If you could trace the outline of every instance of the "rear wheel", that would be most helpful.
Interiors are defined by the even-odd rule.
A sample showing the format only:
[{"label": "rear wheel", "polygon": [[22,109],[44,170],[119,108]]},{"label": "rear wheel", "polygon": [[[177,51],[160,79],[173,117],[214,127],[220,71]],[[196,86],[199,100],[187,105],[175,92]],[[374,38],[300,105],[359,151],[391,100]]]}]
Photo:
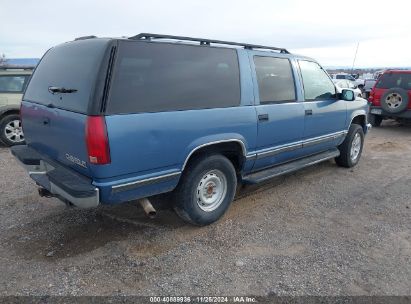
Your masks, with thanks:
[{"label": "rear wheel", "polygon": [[364,141],[364,134],[363,130],[361,126],[356,124],[352,124],[346,137],[342,144],[338,148],[340,151],[340,156],[335,159],[336,163],[340,166],[349,168],[355,166],[359,161],[362,153]]},{"label": "rear wheel", "polygon": [[225,157],[221,155],[212,155],[210,156],[201,156],[191,161],[184,171],[179,184],[174,192],[174,209],[179,216],[184,220],[192,224],[200,226],[206,225],[216,221],[223,215],[230,205],[234,197],[237,183],[236,172],[232,163]]},{"label": "rear wheel", "polygon": [[368,120],[374,128],[375,127],[379,127],[381,125],[383,118],[382,116],[371,114],[368,115]]},{"label": "rear wheel", "polygon": [[22,128],[21,121],[19,115],[15,114],[11,114],[4,117],[0,122],[0,133],[1,131],[0,137],[1,141],[8,146],[18,145],[19,144],[24,144],[24,136]]}]

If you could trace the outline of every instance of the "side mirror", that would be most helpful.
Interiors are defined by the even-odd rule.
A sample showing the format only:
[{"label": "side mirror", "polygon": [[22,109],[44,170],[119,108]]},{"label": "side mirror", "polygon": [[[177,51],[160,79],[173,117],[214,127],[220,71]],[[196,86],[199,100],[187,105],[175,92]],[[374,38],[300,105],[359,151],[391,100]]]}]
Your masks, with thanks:
[{"label": "side mirror", "polygon": [[341,93],[341,99],[347,101],[354,101],[356,99],[355,94],[352,90],[343,89]]}]

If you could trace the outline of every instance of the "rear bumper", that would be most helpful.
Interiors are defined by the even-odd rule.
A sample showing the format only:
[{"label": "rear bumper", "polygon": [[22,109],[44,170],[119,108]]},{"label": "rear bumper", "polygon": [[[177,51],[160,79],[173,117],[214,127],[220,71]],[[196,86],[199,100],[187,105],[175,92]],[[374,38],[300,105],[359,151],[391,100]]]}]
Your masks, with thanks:
[{"label": "rear bumper", "polygon": [[366,133],[365,131],[366,134],[370,131],[372,127],[371,123],[367,123],[366,126]]},{"label": "rear bumper", "polygon": [[[386,117],[398,118],[402,118],[411,119],[411,110],[409,109],[405,111],[398,113],[390,113],[385,111],[380,107],[371,106],[370,109],[370,113],[372,114],[381,116]],[[381,113],[377,113],[375,112],[376,110]]]},{"label": "rear bumper", "polygon": [[29,173],[30,177],[41,187],[46,189],[54,196],[64,201],[67,201],[80,208],[91,208],[99,205],[99,189],[92,184],[92,180],[72,170],[67,168],[56,162],[49,159],[26,145],[12,147],[11,152]]}]

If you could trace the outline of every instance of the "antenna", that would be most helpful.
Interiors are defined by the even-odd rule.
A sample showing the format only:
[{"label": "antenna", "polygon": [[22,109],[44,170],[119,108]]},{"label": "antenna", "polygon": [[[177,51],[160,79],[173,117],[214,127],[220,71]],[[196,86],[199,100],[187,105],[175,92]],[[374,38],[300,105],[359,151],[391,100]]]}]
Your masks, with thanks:
[{"label": "antenna", "polygon": [[352,65],[351,73],[352,72],[353,73],[355,63],[359,47],[359,43],[360,44],[358,41],[357,45],[354,58]]}]

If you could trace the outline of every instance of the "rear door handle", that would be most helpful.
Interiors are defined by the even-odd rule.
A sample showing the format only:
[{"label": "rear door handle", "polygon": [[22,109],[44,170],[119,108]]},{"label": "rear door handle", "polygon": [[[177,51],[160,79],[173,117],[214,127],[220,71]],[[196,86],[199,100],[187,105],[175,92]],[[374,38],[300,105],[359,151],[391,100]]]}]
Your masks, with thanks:
[{"label": "rear door handle", "polygon": [[305,110],[305,114],[306,116],[313,115],[313,113],[312,109],[307,109],[309,110]]},{"label": "rear door handle", "polygon": [[43,125],[48,125],[50,123],[50,119],[46,117],[44,117],[42,121]]},{"label": "rear door handle", "polygon": [[261,121],[268,121],[269,119],[269,115],[267,114],[259,114],[258,116],[258,120]]}]

